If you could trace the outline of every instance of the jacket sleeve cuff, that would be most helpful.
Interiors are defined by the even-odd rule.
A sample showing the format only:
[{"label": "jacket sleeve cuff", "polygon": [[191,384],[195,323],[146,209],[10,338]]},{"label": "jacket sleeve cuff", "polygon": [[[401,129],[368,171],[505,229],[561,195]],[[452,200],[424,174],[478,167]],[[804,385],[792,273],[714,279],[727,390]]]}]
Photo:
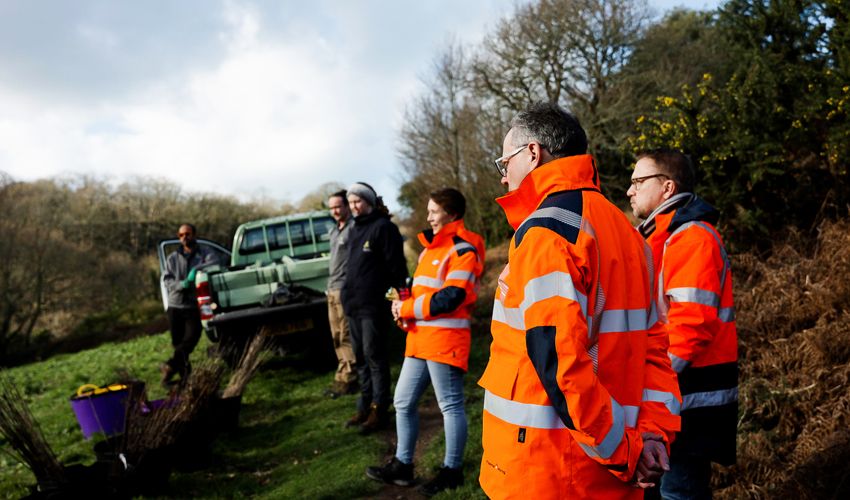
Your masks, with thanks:
[{"label": "jacket sleeve cuff", "polygon": [[402,306],[400,312],[400,317],[410,319],[414,318],[414,306],[415,298],[411,297],[406,299],[402,302]]},{"label": "jacket sleeve cuff", "polygon": [[618,465],[609,464],[605,465],[612,474],[620,480],[624,482],[631,482],[635,475],[637,465],[642,453],[643,443],[640,433],[635,429],[626,429],[624,436],[624,446],[626,446],[625,454],[626,462]]}]

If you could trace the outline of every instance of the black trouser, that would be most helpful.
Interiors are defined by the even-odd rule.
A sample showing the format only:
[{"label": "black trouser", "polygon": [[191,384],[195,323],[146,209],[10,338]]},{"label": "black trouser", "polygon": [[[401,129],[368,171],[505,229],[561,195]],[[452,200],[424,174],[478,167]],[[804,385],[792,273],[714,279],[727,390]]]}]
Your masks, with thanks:
[{"label": "black trouser", "polygon": [[369,410],[370,405],[374,403],[384,410],[388,408],[391,400],[390,387],[390,376],[387,343],[387,336],[389,328],[388,316],[378,314],[377,316],[347,317],[349,324],[361,391],[360,397],[358,401],[358,411],[365,413]]},{"label": "black trouser", "polygon": [[174,349],[174,354],[166,363],[183,378],[187,376],[191,368],[189,361],[189,356],[199,341],[202,329],[199,310],[195,308],[179,308],[169,307],[167,313],[170,325],[171,338]]}]

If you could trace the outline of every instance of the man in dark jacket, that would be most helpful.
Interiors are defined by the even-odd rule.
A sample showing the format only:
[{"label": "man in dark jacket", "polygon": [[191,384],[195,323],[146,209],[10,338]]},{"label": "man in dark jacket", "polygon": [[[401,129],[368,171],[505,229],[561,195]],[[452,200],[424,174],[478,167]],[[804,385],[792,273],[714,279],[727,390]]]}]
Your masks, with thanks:
[{"label": "man in dark jacket", "polygon": [[197,244],[195,226],[187,223],[180,226],[177,233],[182,245],[166,258],[166,268],[163,278],[168,294],[168,316],[174,354],[169,360],[161,365],[162,383],[166,384],[178,373],[183,381],[190,371],[189,356],[199,341],[202,328],[194,288],[195,273],[198,268],[217,263],[214,253]]},{"label": "man in dark jacket", "polygon": [[397,226],[391,222],[388,212],[372,187],[359,181],[348,188],[348,202],[355,221],[349,236],[347,274],[342,290],[342,302],[351,332],[361,390],[356,413],[345,426],[360,425],[361,433],[368,433],[388,425],[388,408],[391,400],[389,367],[387,347],[387,336],[391,327],[390,314],[390,303],[384,298],[389,287],[402,288],[408,275],[403,249],[403,242]]}]

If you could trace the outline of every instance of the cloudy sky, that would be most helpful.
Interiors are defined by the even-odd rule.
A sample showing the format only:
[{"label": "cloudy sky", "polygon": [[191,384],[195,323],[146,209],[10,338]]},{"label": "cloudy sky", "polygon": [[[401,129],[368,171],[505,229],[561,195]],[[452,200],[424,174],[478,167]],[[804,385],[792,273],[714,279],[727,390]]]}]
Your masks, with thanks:
[{"label": "cloudy sky", "polygon": [[[293,202],[325,182],[368,181],[394,206],[400,173],[395,144],[404,108],[422,89],[420,77],[428,75],[434,59],[450,40],[475,44],[500,18],[510,13],[516,0],[315,0],[311,2],[228,0],[135,1],[81,0],[70,2],[34,0],[0,0],[0,170],[20,181],[82,173],[117,182],[138,175],[175,181],[187,192],[215,192],[249,199],[257,196]],[[649,0],[658,13],[676,5],[711,9],[718,0]]]}]

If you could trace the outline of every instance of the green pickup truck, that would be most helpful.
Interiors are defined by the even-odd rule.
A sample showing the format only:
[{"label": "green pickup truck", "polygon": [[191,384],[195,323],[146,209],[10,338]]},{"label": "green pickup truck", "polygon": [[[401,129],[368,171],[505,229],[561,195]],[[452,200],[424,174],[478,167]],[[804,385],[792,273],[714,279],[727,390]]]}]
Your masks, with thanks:
[{"label": "green pickup truck", "polygon": [[[231,252],[213,241],[198,239],[198,244],[208,247],[219,256],[219,264],[207,266],[196,273],[195,288],[203,326],[211,340],[220,342],[223,346],[239,348],[261,329],[288,347],[296,337],[307,341],[308,346],[332,350],[328,327],[325,291],[328,277],[329,259],[329,230],[335,223],[326,211],[316,211],[253,221],[240,225],[235,232]],[[178,239],[160,241],[158,251],[161,270],[164,274],[166,256],[180,244]],[[164,301],[167,296],[161,279]]]}]

